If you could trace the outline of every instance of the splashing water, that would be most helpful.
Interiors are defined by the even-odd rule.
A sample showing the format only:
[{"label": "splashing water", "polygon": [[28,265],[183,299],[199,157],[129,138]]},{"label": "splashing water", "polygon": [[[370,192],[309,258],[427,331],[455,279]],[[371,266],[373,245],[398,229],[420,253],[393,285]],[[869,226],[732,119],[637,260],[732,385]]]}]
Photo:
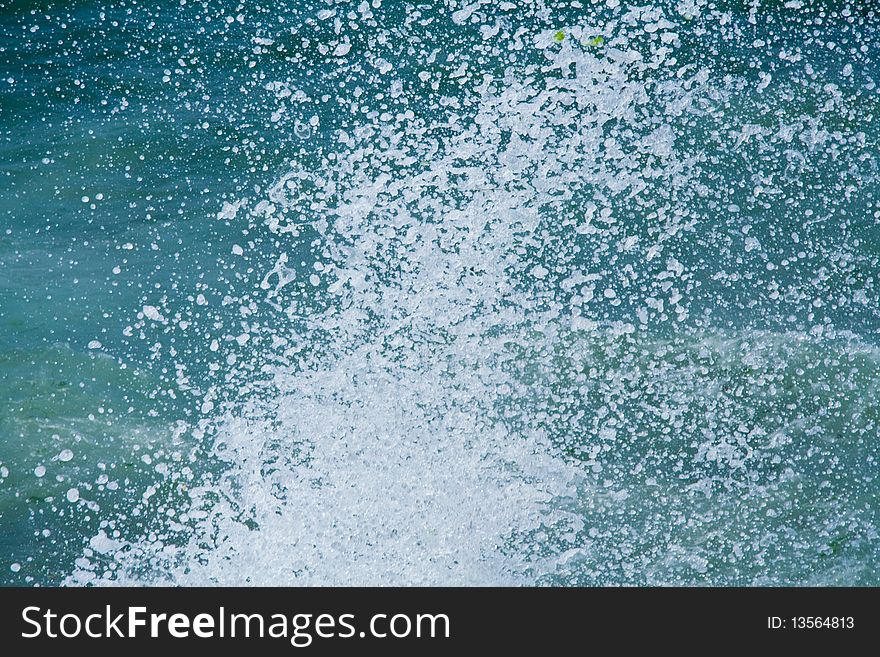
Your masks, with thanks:
[{"label": "splashing water", "polygon": [[[849,3],[712,3],[696,0],[636,7],[610,0],[602,3],[447,3],[433,7],[390,7],[381,2],[297,4],[291,17],[228,16],[251,38],[255,103],[280,135],[275,168],[215,208],[214,230],[230,243],[216,284],[199,282],[184,293],[144,293],[131,333],[167,360],[168,380],[199,414],[164,415],[171,427],[132,504],[92,510],[100,521],[66,583],[283,584],[684,584],[877,583],[878,294],[877,107],[877,14]],[[80,487],[72,504],[89,504],[89,491]]]}]

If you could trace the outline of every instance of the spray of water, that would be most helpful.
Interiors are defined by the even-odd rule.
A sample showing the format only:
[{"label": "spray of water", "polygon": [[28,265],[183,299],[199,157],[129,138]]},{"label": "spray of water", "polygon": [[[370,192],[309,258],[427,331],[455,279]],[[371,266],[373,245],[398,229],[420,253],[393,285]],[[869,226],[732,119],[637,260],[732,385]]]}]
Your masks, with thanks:
[{"label": "spray of water", "polygon": [[[779,162],[757,163],[737,148],[750,140],[778,153],[784,140],[804,139],[815,126],[795,117],[780,132],[744,122],[754,108],[738,95],[741,79],[712,73],[681,48],[681,30],[692,29],[703,2],[634,10],[610,3],[586,22],[530,31],[508,18],[476,21],[480,2],[436,19],[477,28],[498,55],[490,60],[460,52],[439,90],[430,109],[408,108],[406,82],[392,77],[379,101],[354,88],[342,103],[351,121],[334,132],[334,144],[290,164],[270,188],[223,208],[221,220],[246,222],[272,246],[256,265],[260,290],[242,305],[242,331],[211,351],[230,351],[228,385],[241,391],[233,403],[216,404],[210,390],[202,400],[209,417],[191,431],[218,465],[202,475],[168,476],[179,495],[177,513],[143,537],[95,537],[90,555],[70,581],[169,582],[184,584],[465,584],[687,582],[742,559],[754,565],[781,549],[794,524],[772,532],[763,524],[802,482],[803,471],[772,460],[786,445],[799,447],[811,424],[829,429],[817,407],[790,421],[750,409],[766,391],[802,406],[813,398],[793,381],[816,349],[835,354],[813,378],[859,382],[878,361],[873,349],[853,338],[843,346],[830,330],[712,331],[712,312],[732,326],[718,292],[719,271],[735,261],[759,262],[773,240],[745,230],[698,257],[698,248],[740,220],[735,187],[718,184],[719,165],[749,172],[753,198],[772,198],[797,171],[770,172]],[[844,436],[864,436],[876,428],[871,409],[847,407]],[[437,85],[431,46],[411,48],[426,68],[417,80]],[[864,518],[847,524],[846,536],[870,537],[872,524]],[[283,80],[267,84],[267,94],[291,95]],[[830,551],[840,532],[825,523]],[[726,25],[719,13],[700,30]],[[737,517],[750,531],[734,530]]]}]

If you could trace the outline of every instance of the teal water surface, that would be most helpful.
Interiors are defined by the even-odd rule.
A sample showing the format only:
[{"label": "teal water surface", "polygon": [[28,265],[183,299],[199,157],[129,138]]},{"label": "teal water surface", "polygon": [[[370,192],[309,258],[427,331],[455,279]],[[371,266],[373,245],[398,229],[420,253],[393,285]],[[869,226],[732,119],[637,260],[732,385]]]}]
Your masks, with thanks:
[{"label": "teal water surface", "polygon": [[877,467],[880,448],[880,205],[878,177],[880,15],[872,3],[840,0],[593,2],[277,2],[8,2],[0,6],[0,583],[36,585],[112,583],[877,585],[880,562]]}]

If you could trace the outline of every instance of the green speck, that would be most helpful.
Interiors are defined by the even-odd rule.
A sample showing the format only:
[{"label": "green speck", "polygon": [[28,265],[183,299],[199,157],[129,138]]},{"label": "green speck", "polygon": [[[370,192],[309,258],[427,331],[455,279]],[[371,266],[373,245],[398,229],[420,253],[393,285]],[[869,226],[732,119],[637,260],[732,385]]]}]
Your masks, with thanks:
[{"label": "green speck", "polygon": [[553,36],[556,42],[562,42],[565,38],[565,33],[561,30],[556,32],[557,33]]},{"label": "green speck", "polygon": [[590,47],[601,47],[605,41],[603,36],[599,35],[588,39],[585,44]]}]

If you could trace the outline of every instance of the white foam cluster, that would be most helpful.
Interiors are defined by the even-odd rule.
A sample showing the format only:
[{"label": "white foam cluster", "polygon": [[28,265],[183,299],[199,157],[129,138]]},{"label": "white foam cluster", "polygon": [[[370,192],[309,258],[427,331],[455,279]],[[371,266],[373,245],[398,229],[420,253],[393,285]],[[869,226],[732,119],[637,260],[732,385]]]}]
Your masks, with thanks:
[{"label": "white foam cluster", "polygon": [[[751,341],[725,337],[721,345],[675,333],[704,308],[707,290],[730,279],[722,264],[767,256],[767,242],[743,227],[710,264],[695,257],[701,221],[723,212],[738,218],[739,208],[704,167],[718,163],[704,148],[807,139],[810,122],[797,120],[777,132],[723,122],[721,109],[734,102],[730,80],[713,80],[707,68],[677,61],[678,23],[691,21],[705,3],[685,2],[674,12],[609,4],[615,18],[528,35],[500,22],[480,32],[486,40],[504,31],[515,65],[480,70],[480,60],[458,62],[449,79],[462,87],[427,111],[366,111],[357,92],[345,100],[356,122],[336,131],[337,147],[292,164],[260,198],[225,204],[220,218],[236,222],[244,212],[270,237],[276,251],[261,267],[259,289],[271,320],[252,321],[253,306],[242,301],[243,331],[229,338],[229,383],[242,386],[238,403],[215,405],[210,391],[202,411],[217,413],[193,435],[211,443],[223,470],[192,487],[171,528],[113,548],[120,567],[105,575],[83,568],[74,580],[167,581],[183,584],[515,584],[566,578],[565,583],[691,582],[728,558],[758,561],[787,534],[785,527],[759,545],[738,540],[730,525],[736,506],[699,507],[692,499],[734,489],[755,504],[755,528],[766,501],[794,486],[795,474],[760,474],[778,463],[761,456],[803,429],[751,409],[764,390],[805,403],[790,387],[798,350],[773,352],[777,342],[800,344],[787,333],[761,333]],[[464,27],[476,19],[474,5],[444,18]],[[774,177],[754,175],[755,195],[774,193]],[[839,354],[828,371],[845,373],[847,359]],[[389,80],[389,98],[403,96],[401,81]],[[160,310],[144,305],[144,317],[162,323]],[[348,43],[331,51],[339,58],[350,52]]]},{"label": "white foam cluster", "polygon": [[[215,487],[223,501],[212,503],[174,578],[179,583],[428,584],[485,584],[530,581],[550,567],[539,550],[523,550],[544,529],[579,527],[577,518],[562,511],[559,500],[575,495],[581,476],[550,442],[540,422],[513,425],[505,419],[505,407],[525,403],[522,384],[506,365],[517,358],[511,345],[552,344],[559,333],[584,324],[575,310],[539,293],[549,276],[563,275],[577,285],[589,276],[572,263],[577,250],[565,250],[536,265],[528,255],[549,233],[573,236],[593,219],[608,222],[609,214],[593,202],[611,194],[636,194],[663,177],[670,190],[687,182],[687,165],[676,158],[673,131],[664,119],[671,104],[683,113],[705,76],[696,71],[677,84],[644,84],[645,61],[640,52],[622,47],[598,53],[565,44],[522,72],[512,69],[497,79],[485,74],[470,94],[474,108],[431,119],[373,123],[340,133],[341,150],[315,170],[300,166],[282,177],[253,211],[281,240],[282,252],[261,285],[277,306],[305,324],[278,354],[285,365],[273,367],[274,400],[220,420],[216,448],[229,467]],[[296,236],[306,222],[320,236],[320,270],[310,275],[324,309],[317,312],[291,283],[309,276],[295,265]],[[608,139],[619,143],[610,155]]]}]

